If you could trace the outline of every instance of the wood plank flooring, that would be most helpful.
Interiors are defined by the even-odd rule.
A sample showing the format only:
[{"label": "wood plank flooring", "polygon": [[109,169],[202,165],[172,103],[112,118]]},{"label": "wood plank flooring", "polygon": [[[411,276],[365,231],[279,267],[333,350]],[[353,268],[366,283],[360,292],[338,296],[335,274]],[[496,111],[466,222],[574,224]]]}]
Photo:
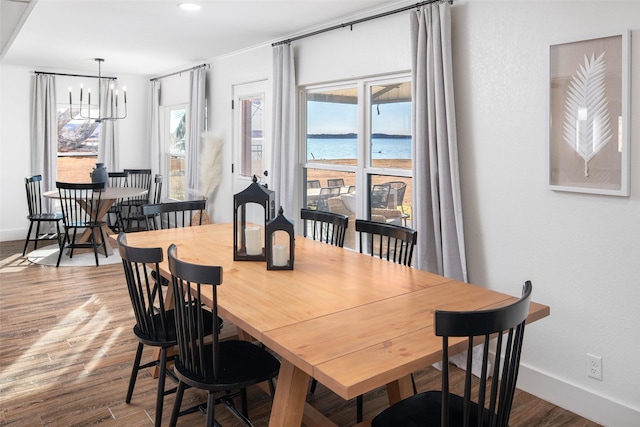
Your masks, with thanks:
[{"label": "wood plank flooring", "polygon": [[[148,426],[154,423],[156,382],[147,370],[139,375],[131,404],[124,402],[137,342],[132,333],[134,320],[120,264],[95,267],[48,267],[31,264],[21,256],[23,241],[0,242],[0,426],[68,426],[107,425]],[[510,426],[596,426],[598,425],[526,393],[520,391],[516,394]],[[354,425],[355,421],[355,401],[345,401],[320,385],[309,399],[318,409],[340,426]],[[250,417],[256,426],[267,426],[272,401],[259,387],[249,389]],[[365,395],[365,418],[371,418],[387,406],[385,389],[379,389]],[[439,389],[440,372],[430,367],[415,374],[418,390]],[[204,426],[204,415],[195,413],[178,419],[179,426]],[[216,417],[223,426],[241,425],[225,408],[217,407]],[[183,407],[206,401],[206,395],[196,390],[186,390]],[[163,424],[168,425],[174,395],[165,396]],[[142,361],[150,360],[151,349],[146,349]]]}]

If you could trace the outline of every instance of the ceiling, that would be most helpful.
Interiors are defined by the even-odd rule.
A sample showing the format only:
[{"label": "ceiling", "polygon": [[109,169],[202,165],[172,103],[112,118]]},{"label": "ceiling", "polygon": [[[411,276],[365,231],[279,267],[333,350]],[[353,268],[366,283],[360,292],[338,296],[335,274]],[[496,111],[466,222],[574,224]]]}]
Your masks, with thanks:
[{"label": "ceiling", "polygon": [[29,66],[39,70],[69,70],[73,72],[95,72],[97,68],[94,58],[105,58],[102,68],[104,74],[115,73],[157,75],[202,63],[235,52],[277,41],[320,28],[335,25],[407,5],[407,1],[389,0],[192,0],[201,5],[201,10],[189,13],[177,7],[184,0],[0,0],[0,62],[7,64]]}]

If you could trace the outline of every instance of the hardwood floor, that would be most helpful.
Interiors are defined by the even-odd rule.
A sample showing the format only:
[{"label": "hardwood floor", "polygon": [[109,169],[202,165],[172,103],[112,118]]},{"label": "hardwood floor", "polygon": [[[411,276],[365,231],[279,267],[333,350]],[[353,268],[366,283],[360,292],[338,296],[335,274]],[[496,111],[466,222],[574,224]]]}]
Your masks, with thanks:
[{"label": "hardwood floor", "polygon": [[[131,404],[124,403],[132,363],[137,344],[132,332],[134,320],[120,264],[96,267],[48,267],[32,264],[21,256],[23,241],[0,242],[0,426],[84,426],[92,424],[139,426],[152,425],[155,409],[156,382],[147,370],[139,375]],[[517,391],[510,426],[596,426],[598,425],[526,393]],[[322,412],[340,426],[351,425],[355,423],[355,401],[344,401],[320,385],[309,399]],[[250,417],[256,426],[267,426],[272,401],[260,388],[249,389]],[[371,418],[387,405],[385,389],[379,389],[365,395],[365,418]],[[430,367],[415,374],[418,390],[439,389],[440,372]],[[178,426],[204,425],[204,417],[199,412],[179,418]],[[182,407],[206,400],[206,394],[195,390],[187,390]],[[225,426],[240,425],[226,409],[220,407],[216,409],[218,421]],[[168,424],[173,401],[173,395],[164,398],[163,424]],[[151,349],[146,349],[142,361],[150,359]]]}]

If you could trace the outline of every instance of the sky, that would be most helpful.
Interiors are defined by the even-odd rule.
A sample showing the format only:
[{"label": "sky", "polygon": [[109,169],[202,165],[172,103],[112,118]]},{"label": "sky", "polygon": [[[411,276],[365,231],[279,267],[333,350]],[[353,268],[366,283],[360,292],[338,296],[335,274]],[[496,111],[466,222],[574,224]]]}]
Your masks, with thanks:
[{"label": "sky", "polygon": [[[307,134],[332,134],[357,133],[357,105],[353,104],[310,101],[307,104]],[[372,122],[373,120],[372,132],[399,135],[411,135],[411,102],[399,102],[376,105],[373,106]]]}]

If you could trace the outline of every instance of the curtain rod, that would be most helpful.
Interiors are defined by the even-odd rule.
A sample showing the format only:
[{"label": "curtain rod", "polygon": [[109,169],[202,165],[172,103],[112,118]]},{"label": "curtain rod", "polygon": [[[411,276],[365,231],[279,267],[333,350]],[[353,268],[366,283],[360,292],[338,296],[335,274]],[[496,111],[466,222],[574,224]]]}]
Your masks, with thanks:
[{"label": "curtain rod", "polygon": [[60,76],[80,77],[85,78],[96,78],[96,79],[100,78],[110,80],[117,80],[117,77],[97,76],[88,75],[72,74],[62,73],[58,73],[39,71],[35,70],[34,73],[37,74],[53,75]]},{"label": "curtain rod", "polygon": [[[359,19],[330,27],[311,32],[277,42],[272,43],[272,47],[284,44],[289,44],[294,41],[327,32],[346,27],[351,27],[356,24],[384,17],[423,6],[428,4],[435,3],[442,0],[429,0],[421,2],[415,4],[368,17]],[[448,0],[449,4],[453,4],[453,0]]]},{"label": "curtain rod", "polygon": [[178,71],[168,74],[156,77],[150,79],[150,81],[154,81],[158,80],[185,72],[195,70],[197,69],[206,67],[207,69],[209,66],[209,64],[202,64],[200,65],[199,65],[182,70]]}]

